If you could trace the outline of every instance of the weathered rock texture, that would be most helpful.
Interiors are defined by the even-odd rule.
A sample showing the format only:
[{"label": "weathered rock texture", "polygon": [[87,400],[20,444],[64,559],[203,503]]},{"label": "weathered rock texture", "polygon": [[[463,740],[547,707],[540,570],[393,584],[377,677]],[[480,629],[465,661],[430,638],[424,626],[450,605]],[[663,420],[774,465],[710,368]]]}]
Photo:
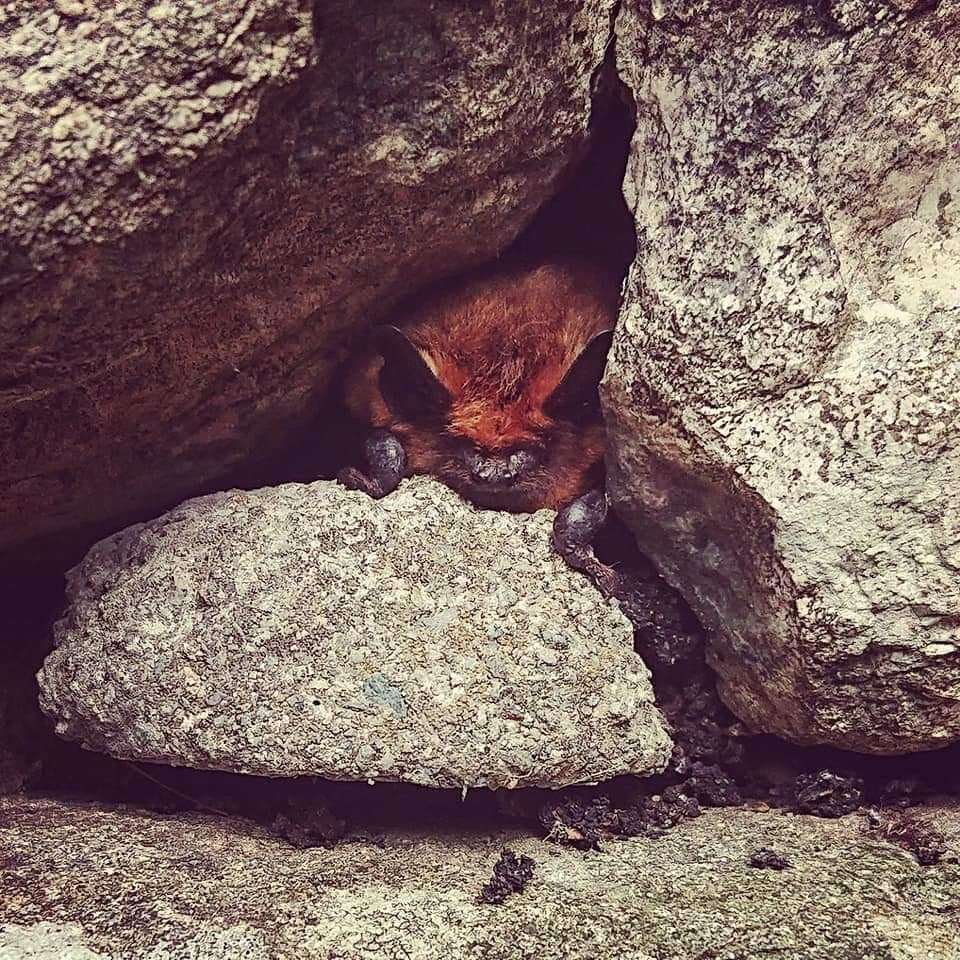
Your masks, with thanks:
[{"label": "weathered rock texture", "polygon": [[28,926],[12,924],[0,926],[0,960],[102,960],[103,954],[96,953],[85,946],[83,928],[73,923],[60,924],[42,921]]},{"label": "weathered rock texture", "polygon": [[329,376],[339,334],[431,279],[497,253],[516,235],[585,143],[592,77],[609,42],[612,0],[554,0],[541,5],[348,2],[344,0],[157,1],[15,0],[0,11],[0,425],[0,548],[33,536],[175,502],[224,470],[301,426]]},{"label": "weathered rock texture", "polygon": [[[25,956],[2,951],[61,941],[76,952],[38,955],[89,958],[81,949],[111,960],[165,960],[169,958],[277,960],[341,957],[353,960],[439,960],[450,957],[553,960],[730,958],[760,960],[773,956],[799,960],[892,960],[960,957],[960,930],[956,923],[960,870],[955,859],[923,869],[902,849],[866,837],[856,816],[837,821],[740,811],[710,811],[656,841],[613,841],[600,853],[585,854],[512,833],[391,834],[381,845],[359,838],[332,850],[296,850],[242,822],[191,816],[165,818],[129,811],[60,805],[40,799],[11,798],[0,802],[0,870],[0,958]],[[496,908],[476,901],[503,844],[537,861],[529,887]],[[783,852],[794,866],[781,872],[750,868],[746,859],[760,846]],[[957,811],[940,810],[938,822],[960,834]]]},{"label": "weathered rock texture", "polygon": [[617,23],[619,65],[638,102],[638,124],[626,181],[640,245],[604,390],[613,444],[610,482],[616,503],[669,580],[681,590],[713,634],[709,651],[727,704],[751,725],[803,743],[822,742],[879,754],[934,748],[960,738],[960,260],[960,159],[955,140],[960,114],[960,3],[715,4],[626,2]]},{"label": "weathered rock texture", "polygon": [[59,718],[58,733],[121,757],[271,775],[317,774],[336,779],[399,780],[438,786],[562,785],[664,768],[671,746],[655,706],[647,669],[632,650],[632,630],[624,615],[551,552],[549,511],[522,516],[476,510],[437,482],[418,477],[381,502],[328,482],[213,495],[188,502],[160,519],[122,532],[98,544],[69,576],[67,614],[54,630],[59,645],[40,674],[44,709]]}]

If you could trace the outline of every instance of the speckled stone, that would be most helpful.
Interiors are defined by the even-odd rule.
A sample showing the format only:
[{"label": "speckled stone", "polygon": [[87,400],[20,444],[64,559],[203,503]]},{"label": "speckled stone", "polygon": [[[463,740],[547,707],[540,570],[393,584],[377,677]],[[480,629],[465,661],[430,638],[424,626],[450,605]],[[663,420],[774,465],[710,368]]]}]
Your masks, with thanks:
[{"label": "speckled stone", "polygon": [[0,960],[106,960],[104,954],[93,952],[84,945],[84,928],[77,923],[56,923],[42,921],[28,925],[12,924],[0,924]]},{"label": "speckled stone", "polygon": [[[600,852],[583,853],[496,826],[471,831],[393,831],[375,843],[361,837],[332,849],[297,850],[248,823],[202,816],[162,817],[137,811],[65,805],[36,797],[0,798],[0,849],[9,857],[0,874],[0,950],[37,941],[56,943],[51,925],[64,926],[63,943],[85,945],[89,953],[38,954],[36,959],[115,960],[460,960],[771,960],[957,960],[960,956],[958,922],[960,813],[953,807],[924,812],[950,840],[951,853],[936,866],[922,868],[908,852],[871,836],[859,815],[832,820],[739,809],[708,810],[659,839],[612,841]],[[496,907],[478,902],[478,895],[504,845],[535,860],[534,876],[524,891]],[[793,867],[783,871],[758,870],[748,865],[750,853],[763,846],[788,855]],[[14,952],[9,960],[33,956]]]},{"label": "speckled stone", "polygon": [[550,544],[551,511],[522,516],[476,509],[435,481],[417,477],[380,502],[330,482],[223,493],[189,501],[157,520],[126,530],[99,543],[68,576],[68,609],[55,629],[57,645],[40,674],[42,704],[62,735],[118,757],[278,776],[314,774],[337,779],[405,781],[447,787],[559,786],[663,769],[672,747],[656,707],[647,669],[632,650],[632,630],[623,613],[553,554]]},{"label": "speckled stone", "polygon": [[611,453],[608,486],[614,502],[667,579],[681,590],[711,633],[709,652],[725,702],[750,726],[795,740],[882,754],[938,748],[960,739],[960,165],[955,133],[960,123],[960,2],[737,4],[625,2],[617,19],[618,63],[638,102],[638,122],[625,182],[640,238],[604,388]]}]

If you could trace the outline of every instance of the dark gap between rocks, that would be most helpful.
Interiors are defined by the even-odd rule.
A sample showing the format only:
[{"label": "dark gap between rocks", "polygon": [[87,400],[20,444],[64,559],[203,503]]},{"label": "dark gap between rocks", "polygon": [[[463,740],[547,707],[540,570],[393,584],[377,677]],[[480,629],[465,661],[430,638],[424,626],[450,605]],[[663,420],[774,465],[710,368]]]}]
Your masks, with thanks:
[{"label": "dark gap between rocks", "polygon": [[[822,816],[838,816],[864,805],[891,808],[872,815],[874,833],[912,850],[923,863],[936,860],[937,841],[900,811],[938,795],[960,793],[960,747],[908,757],[867,757],[829,748],[800,748],[768,736],[750,735],[719,701],[713,673],[706,662],[704,633],[682,599],[660,579],[623,525],[613,521],[596,547],[600,558],[631,574],[644,605],[644,622],[636,632],[635,647],[651,669],[660,706],[673,728],[676,747],[669,770],[654,779],[623,777],[600,785],[561,790],[471,791],[466,795],[405,784],[340,783],[306,778],[283,780],[126,762],[91,753],[58,739],[36,705],[35,673],[50,647],[51,627],[64,601],[63,575],[106,530],[95,530],[0,559],[0,674],[9,693],[0,692],[0,717],[15,733],[10,749],[24,759],[16,771],[0,762],[0,790],[13,788],[25,774],[28,789],[71,801],[128,804],[162,812],[201,810],[253,818],[295,846],[326,845],[355,838],[375,838],[401,826],[441,831],[491,830],[507,821],[559,842],[589,849],[616,835],[654,836],[707,806],[753,804],[784,807]],[[559,192],[503,257],[523,259],[551,253],[603,257],[624,275],[636,251],[633,223],[620,191],[634,121],[632,99],[613,72],[611,57],[597,76],[591,147]],[[216,486],[245,488],[330,477],[354,458],[362,434],[329,397],[311,430],[281,457],[248,465]]]}]

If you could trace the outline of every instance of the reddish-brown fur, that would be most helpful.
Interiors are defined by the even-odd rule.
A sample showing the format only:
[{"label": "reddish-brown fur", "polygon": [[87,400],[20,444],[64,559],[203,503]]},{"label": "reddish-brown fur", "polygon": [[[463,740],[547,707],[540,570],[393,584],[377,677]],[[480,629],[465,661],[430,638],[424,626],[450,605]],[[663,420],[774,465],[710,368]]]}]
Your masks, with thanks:
[{"label": "reddish-brown fur", "polygon": [[[402,440],[411,473],[435,475],[474,502],[516,510],[558,508],[598,483],[605,443],[602,423],[576,425],[548,417],[543,404],[593,336],[614,326],[617,294],[616,280],[585,264],[551,264],[532,268],[490,273],[432,296],[398,323],[452,397],[443,424],[413,424],[394,417],[379,390],[379,374],[383,361],[379,354],[363,357],[347,378],[346,403],[354,415],[372,426],[388,428]],[[481,451],[495,453],[526,444],[540,444],[548,452],[543,465],[506,497],[488,503],[451,453],[450,440],[472,442]]]}]

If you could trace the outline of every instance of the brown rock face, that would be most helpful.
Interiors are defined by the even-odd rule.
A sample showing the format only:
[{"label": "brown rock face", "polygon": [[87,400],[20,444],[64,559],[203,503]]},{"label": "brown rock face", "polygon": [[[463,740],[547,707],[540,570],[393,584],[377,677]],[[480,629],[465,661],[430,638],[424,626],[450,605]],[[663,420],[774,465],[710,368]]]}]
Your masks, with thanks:
[{"label": "brown rock face", "polygon": [[932,4],[624,4],[617,24],[619,68],[638,100],[638,124],[626,181],[640,243],[604,388],[612,448],[610,485],[616,504],[667,577],[682,590],[712,634],[710,653],[726,703],[751,726],[795,740],[886,754],[935,748],[960,739],[960,207],[958,44],[960,3]]},{"label": "brown rock face", "polygon": [[17,0],[0,14],[0,297],[0,546],[173,501],[300,427],[325,384],[343,333],[418,286],[499,252],[518,232],[584,145],[592,81],[609,39],[612,0],[550,1],[533,12],[512,3],[455,5],[318,2],[315,9],[295,0],[200,3],[195,0],[37,3]]}]

